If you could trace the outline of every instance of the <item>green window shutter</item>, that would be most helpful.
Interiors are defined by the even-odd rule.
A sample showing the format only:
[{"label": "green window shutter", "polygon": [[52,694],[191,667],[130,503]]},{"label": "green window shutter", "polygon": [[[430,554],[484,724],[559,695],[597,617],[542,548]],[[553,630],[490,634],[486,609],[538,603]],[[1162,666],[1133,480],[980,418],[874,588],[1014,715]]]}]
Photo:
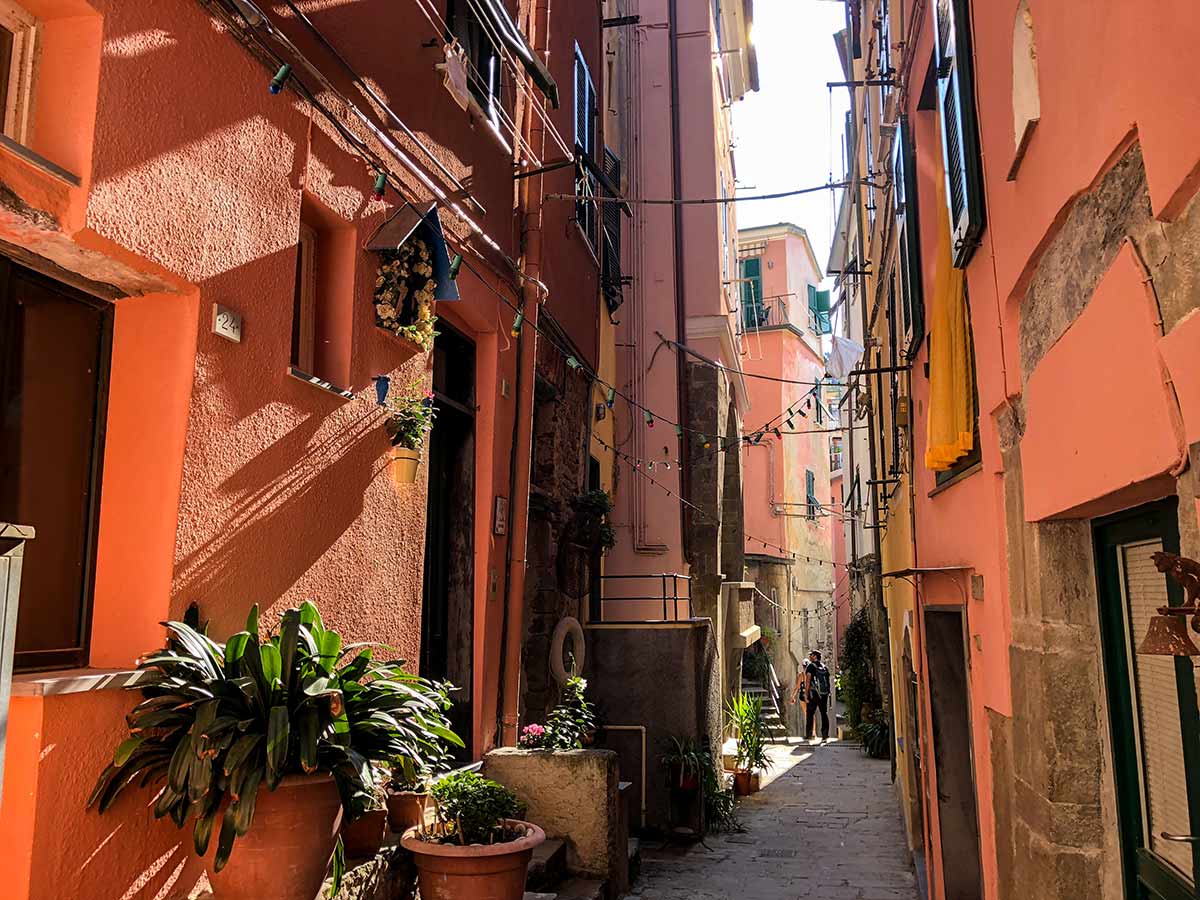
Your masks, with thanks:
[{"label": "green window shutter", "polygon": [[[597,100],[594,84],[581,49],[576,44],[574,70],[574,136],[576,153],[594,160],[596,156]],[[597,189],[596,181],[592,174],[580,164],[576,176],[576,195],[585,198],[576,201],[576,218],[593,250],[600,250],[597,202],[593,199]]]},{"label": "green window shutter", "polygon": [[830,291],[819,291],[813,284],[807,285],[810,322],[813,323],[815,334],[831,334],[830,297]]},{"label": "green window shutter", "polygon": [[815,474],[811,469],[806,469],[806,502],[808,506],[807,517],[812,518],[816,517],[818,502],[816,495],[815,484]]},{"label": "green window shutter", "polygon": [[740,272],[743,322],[746,328],[757,328],[765,323],[766,315],[763,300],[762,271],[762,261],[760,257],[750,257],[740,261]]},{"label": "green window shutter", "polygon": [[985,225],[984,183],[974,93],[968,0],[938,0],[935,20],[938,68],[938,98],[946,181],[946,199],[950,218],[953,264],[960,269],[965,266],[973,254]]},{"label": "green window shutter", "polygon": [[[602,285],[608,309],[611,315],[624,303],[623,291],[621,249],[621,208],[619,203],[612,202],[602,204],[600,212],[603,234],[602,257]],[[604,172],[613,186],[619,188],[621,183],[621,159],[609,149],[605,147],[604,158]]]},{"label": "green window shutter", "polygon": [[915,158],[912,136],[907,116],[900,115],[893,147],[893,177],[897,238],[897,258],[900,272],[901,309],[905,340],[903,346],[906,357],[910,359],[916,356],[924,336],[924,302],[921,265]]}]

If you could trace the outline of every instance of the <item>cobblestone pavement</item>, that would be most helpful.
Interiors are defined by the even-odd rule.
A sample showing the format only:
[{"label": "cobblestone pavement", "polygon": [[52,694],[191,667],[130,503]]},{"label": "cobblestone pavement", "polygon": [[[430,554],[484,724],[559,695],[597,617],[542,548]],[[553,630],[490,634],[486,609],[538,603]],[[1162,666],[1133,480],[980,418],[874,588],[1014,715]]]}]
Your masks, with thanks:
[{"label": "cobblestone pavement", "polygon": [[800,743],[771,747],[775,765],[761,792],[740,802],[738,811],[746,833],[710,836],[705,843],[686,848],[654,845],[643,848],[641,875],[630,895],[645,900],[916,900],[917,890],[888,762],[868,759],[855,745],[834,742],[816,746]]}]

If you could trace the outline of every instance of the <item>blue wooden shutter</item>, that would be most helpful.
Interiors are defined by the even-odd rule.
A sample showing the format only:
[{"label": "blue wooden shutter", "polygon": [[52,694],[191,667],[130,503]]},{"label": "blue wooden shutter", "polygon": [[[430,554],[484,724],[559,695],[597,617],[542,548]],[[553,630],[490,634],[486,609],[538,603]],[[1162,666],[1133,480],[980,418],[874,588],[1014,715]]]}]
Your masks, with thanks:
[{"label": "blue wooden shutter", "polygon": [[[623,303],[623,291],[621,253],[621,205],[614,202],[602,203],[601,218],[603,235],[602,258],[602,284],[606,301],[610,314],[615,312]],[[621,159],[607,147],[605,148],[604,172],[612,185],[619,189],[621,182]]]},{"label": "blue wooden shutter", "polygon": [[968,0],[938,0],[935,19],[938,72],[938,98],[946,181],[946,200],[950,217],[953,264],[961,269],[970,260],[985,225],[984,183],[974,93]]},{"label": "blue wooden shutter", "polygon": [[905,354],[910,359],[916,355],[924,336],[924,303],[922,281],[914,147],[907,116],[900,115],[893,147],[893,173],[897,242],[897,264],[900,270],[901,309],[905,339],[902,346]]}]

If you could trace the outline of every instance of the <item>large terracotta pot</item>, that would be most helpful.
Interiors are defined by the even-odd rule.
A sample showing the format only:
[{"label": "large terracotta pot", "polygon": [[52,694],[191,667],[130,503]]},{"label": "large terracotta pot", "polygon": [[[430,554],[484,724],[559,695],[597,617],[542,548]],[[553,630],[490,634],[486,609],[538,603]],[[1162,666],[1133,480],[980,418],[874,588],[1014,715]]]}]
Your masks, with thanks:
[{"label": "large terracotta pot", "polygon": [[[274,792],[260,787],[250,831],[235,841],[229,861],[219,874],[209,868],[209,878],[215,900],[314,900],[320,889],[338,836],[341,814],[341,801],[333,778],[328,775],[284,777]],[[214,833],[211,852],[215,853],[218,838]]]},{"label": "large terracotta pot", "polygon": [[394,485],[406,485],[415,483],[421,455],[420,450],[397,447],[392,450],[392,455],[389,461],[389,469]]},{"label": "large terracotta pot", "polygon": [[427,794],[423,792],[401,791],[390,791],[387,798],[387,811],[388,825],[391,831],[401,835],[410,829],[423,823]]},{"label": "large terracotta pot", "polygon": [[533,849],[545,841],[545,833],[540,827],[531,823],[521,822],[527,831],[524,837],[502,844],[460,846],[425,842],[416,836],[417,829],[410,829],[401,840],[402,846],[413,853],[419,876],[420,895],[423,900],[522,900],[525,890],[527,871]]},{"label": "large terracotta pot", "polygon": [[750,771],[737,770],[734,775],[734,785],[735,795],[740,796],[748,796],[755,791],[753,775]]},{"label": "large terracotta pot", "polygon": [[382,845],[383,836],[389,812],[383,808],[365,811],[357,820],[348,823],[343,822],[341,831],[346,859],[368,859],[377,855]]}]

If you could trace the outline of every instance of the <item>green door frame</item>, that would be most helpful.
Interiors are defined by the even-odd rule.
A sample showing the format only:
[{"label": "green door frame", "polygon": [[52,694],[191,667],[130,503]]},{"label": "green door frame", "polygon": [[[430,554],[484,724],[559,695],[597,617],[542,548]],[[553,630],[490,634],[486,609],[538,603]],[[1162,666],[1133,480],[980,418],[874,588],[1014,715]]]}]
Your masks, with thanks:
[{"label": "green door frame", "polygon": [[[1145,827],[1129,658],[1129,641],[1139,639],[1126,633],[1126,617],[1116,550],[1121,545],[1160,538],[1166,552],[1179,553],[1178,500],[1173,497],[1093,521],[1093,531],[1102,653],[1109,717],[1118,818],[1118,831],[1127,900],[1193,900],[1198,894],[1169,866],[1159,860],[1144,844]],[[1188,799],[1191,834],[1200,834],[1200,779],[1200,751],[1200,724],[1192,660],[1183,656],[1175,661],[1184,763],[1189,783]],[[1174,606],[1184,602],[1181,587],[1168,578],[1168,604]],[[1200,844],[1192,843],[1193,875],[1200,873]]]}]

